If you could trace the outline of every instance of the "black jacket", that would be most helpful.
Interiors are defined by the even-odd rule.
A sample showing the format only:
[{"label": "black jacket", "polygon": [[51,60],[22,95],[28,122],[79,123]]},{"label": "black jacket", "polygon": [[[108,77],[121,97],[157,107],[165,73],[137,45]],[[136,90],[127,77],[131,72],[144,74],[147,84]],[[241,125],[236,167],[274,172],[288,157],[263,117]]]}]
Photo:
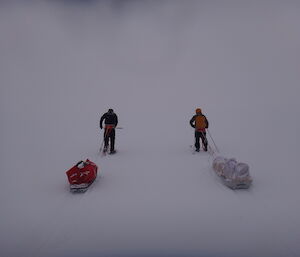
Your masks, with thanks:
[{"label": "black jacket", "polygon": [[104,114],[103,114],[100,120],[100,126],[101,130],[103,127],[102,125],[104,119],[104,124],[109,125],[114,125],[116,127],[118,123],[118,119],[117,115],[113,112],[108,112]]}]

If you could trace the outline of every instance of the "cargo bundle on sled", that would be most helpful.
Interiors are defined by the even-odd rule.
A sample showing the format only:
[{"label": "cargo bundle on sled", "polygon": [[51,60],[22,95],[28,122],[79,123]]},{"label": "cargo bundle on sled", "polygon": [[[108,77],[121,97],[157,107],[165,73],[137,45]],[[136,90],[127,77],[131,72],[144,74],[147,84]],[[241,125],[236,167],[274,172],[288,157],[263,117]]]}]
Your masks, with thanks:
[{"label": "cargo bundle on sled", "polygon": [[219,156],[213,160],[213,168],[216,173],[221,179],[225,185],[232,189],[245,189],[249,188],[252,183],[252,179],[249,172],[249,167],[247,164],[243,163],[239,163],[234,159],[229,159]]},{"label": "cargo bundle on sled", "polygon": [[73,193],[82,193],[86,191],[89,187],[95,180],[97,176],[97,173],[98,169],[97,165],[88,159],[85,161],[80,161],[70,169],[66,172],[70,186],[70,191]]}]

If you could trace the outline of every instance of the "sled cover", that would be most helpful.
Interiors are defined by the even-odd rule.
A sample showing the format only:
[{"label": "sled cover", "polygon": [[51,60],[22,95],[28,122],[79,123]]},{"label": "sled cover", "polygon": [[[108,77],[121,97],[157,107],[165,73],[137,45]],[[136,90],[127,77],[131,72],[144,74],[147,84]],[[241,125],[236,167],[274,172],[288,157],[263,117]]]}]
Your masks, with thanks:
[{"label": "sled cover", "polygon": [[244,189],[248,188],[251,184],[252,183],[252,179],[249,172],[249,166],[245,163],[241,163],[237,162],[234,158],[228,159],[221,156],[217,156],[213,161],[213,168],[217,175],[222,178],[224,183],[229,187],[233,189]]},{"label": "sled cover", "polygon": [[97,172],[98,168],[97,165],[88,159],[85,161],[81,161],[79,162],[74,166],[66,172],[68,179],[69,183],[72,185],[84,184],[89,184],[93,182],[96,178],[97,176]]}]

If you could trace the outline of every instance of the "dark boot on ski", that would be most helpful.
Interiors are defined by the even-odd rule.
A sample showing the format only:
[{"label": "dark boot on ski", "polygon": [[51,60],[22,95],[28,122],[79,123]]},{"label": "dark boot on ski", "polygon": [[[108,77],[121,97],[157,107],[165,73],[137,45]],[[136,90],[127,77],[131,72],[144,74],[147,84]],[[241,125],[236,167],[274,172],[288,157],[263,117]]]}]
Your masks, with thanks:
[{"label": "dark boot on ski", "polygon": [[111,150],[110,153],[111,154],[115,154],[117,152],[115,150]]},{"label": "dark boot on ski", "polygon": [[197,147],[195,151],[198,152],[201,150],[198,148]]}]

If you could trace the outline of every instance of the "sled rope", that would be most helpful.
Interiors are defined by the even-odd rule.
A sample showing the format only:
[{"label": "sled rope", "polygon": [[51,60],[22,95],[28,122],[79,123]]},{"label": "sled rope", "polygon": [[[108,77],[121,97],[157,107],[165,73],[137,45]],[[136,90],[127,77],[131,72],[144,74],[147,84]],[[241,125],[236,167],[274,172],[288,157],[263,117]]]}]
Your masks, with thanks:
[{"label": "sled rope", "polygon": [[217,153],[218,152],[219,154],[219,151],[217,145],[216,145],[214,140],[211,135],[210,131],[207,129],[209,135],[215,147]]}]

